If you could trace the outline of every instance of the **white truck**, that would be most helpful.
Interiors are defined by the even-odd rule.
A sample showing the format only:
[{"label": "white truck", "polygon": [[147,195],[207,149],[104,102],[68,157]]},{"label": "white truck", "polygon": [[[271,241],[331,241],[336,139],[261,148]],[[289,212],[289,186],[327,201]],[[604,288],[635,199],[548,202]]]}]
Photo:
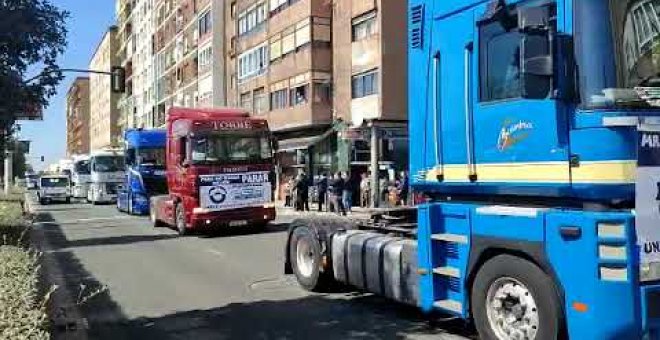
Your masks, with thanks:
[{"label": "white truck", "polygon": [[94,204],[115,202],[117,198],[117,194],[123,182],[125,173],[124,156],[123,152],[119,150],[108,149],[93,152],[90,156],[89,165],[90,163],[90,183],[87,198],[88,202]]},{"label": "white truck", "polygon": [[77,155],[73,157],[73,165],[71,174],[72,188],[72,194],[74,198],[87,198],[91,180],[90,167],[90,155]]},{"label": "white truck", "polygon": [[37,195],[40,204],[44,205],[50,203],[51,201],[58,200],[64,201],[69,204],[71,200],[71,194],[69,176],[65,175],[43,175],[39,180],[39,187]]}]

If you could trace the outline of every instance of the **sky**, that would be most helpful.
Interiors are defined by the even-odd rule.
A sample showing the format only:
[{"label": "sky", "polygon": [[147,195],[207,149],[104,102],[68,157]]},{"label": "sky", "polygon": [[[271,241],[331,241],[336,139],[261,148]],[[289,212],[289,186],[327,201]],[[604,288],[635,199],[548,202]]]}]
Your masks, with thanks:
[{"label": "sky", "polygon": [[[51,0],[54,5],[71,13],[67,23],[68,31],[68,48],[64,55],[60,57],[59,63],[61,68],[77,68],[88,69],[92,54],[107,28],[114,23],[115,0]],[[60,84],[56,95],[50,99],[50,104],[44,112],[44,120],[32,122],[19,122],[21,129],[19,138],[32,141],[31,150],[28,161],[38,170],[45,168],[49,164],[54,163],[65,157],[66,149],[66,137],[65,100],[67,91],[77,74],[66,74],[66,78]],[[45,158],[44,162],[39,161],[41,156]]]}]

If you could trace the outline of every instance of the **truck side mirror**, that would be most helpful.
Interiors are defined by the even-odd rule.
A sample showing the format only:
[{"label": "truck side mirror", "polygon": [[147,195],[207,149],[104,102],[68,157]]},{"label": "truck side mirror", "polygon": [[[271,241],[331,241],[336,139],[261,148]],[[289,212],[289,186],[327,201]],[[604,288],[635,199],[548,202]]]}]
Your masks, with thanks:
[{"label": "truck side mirror", "polygon": [[539,7],[526,7],[520,9],[519,18],[519,27],[522,34],[522,38],[520,54],[521,64],[522,95],[524,98],[537,99],[543,99],[547,98],[551,95],[553,88],[553,83],[555,70],[553,40],[554,33],[550,23],[550,8],[546,6]]}]

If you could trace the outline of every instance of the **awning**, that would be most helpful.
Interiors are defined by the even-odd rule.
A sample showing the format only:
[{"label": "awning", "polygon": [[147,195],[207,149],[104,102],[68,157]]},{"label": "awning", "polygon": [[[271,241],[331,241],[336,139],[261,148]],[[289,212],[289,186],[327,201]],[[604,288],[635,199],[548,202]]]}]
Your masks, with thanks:
[{"label": "awning", "polygon": [[335,128],[331,128],[321,135],[300,137],[295,138],[283,139],[278,140],[278,147],[277,152],[292,152],[298,150],[304,150],[310,147],[315,145],[324,140],[335,132]]},{"label": "awning", "polygon": [[308,148],[314,145],[320,141],[321,136],[312,136],[310,137],[303,137],[295,138],[280,140],[278,142],[279,146],[277,152],[292,152],[298,150],[303,150]]}]

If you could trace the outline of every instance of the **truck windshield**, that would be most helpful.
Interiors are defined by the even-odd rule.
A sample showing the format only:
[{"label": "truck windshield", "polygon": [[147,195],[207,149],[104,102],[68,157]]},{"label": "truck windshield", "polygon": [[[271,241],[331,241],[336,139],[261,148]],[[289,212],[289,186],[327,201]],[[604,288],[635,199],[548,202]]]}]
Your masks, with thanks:
[{"label": "truck windshield", "polygon": [[124,170],[124,158],[119,156],[98,156],[94,158],[93,165],[93,171],[98,172],[118,172]]},{"label": "truck windshield", "polygon": [[64,178],[41,178],[41,186],[44,187],[67,187],[69,182],[68,183],[68,179]]},{"label": "truck windshield", "polygon": [[660,0],[574,0],[575,14],[576,56],[578,68],[582,106],[586,108],[601,109],[616,108],[639,109],[647,109],[660,106]]},{"label": "truck windshield", "polygon": [[74,167],[74,171],[78,174],[85,175],[90,174],[90,164],[89,160],[83,160],[75,163]]},{"label": "truck windshield", "polygon": [[158,147],[156,148],[139,148],[137,151],[137,160],[139,165],[148,166],[161,167],[165,166],[165,147]]},{"label": "truck windshield", "polygon": [[265,135],[226,135],[219,134],[192,138],[192,161],[198,163],[217,163],[238,162],[267,160],[272,157],[272,152],[269,138]]}]

